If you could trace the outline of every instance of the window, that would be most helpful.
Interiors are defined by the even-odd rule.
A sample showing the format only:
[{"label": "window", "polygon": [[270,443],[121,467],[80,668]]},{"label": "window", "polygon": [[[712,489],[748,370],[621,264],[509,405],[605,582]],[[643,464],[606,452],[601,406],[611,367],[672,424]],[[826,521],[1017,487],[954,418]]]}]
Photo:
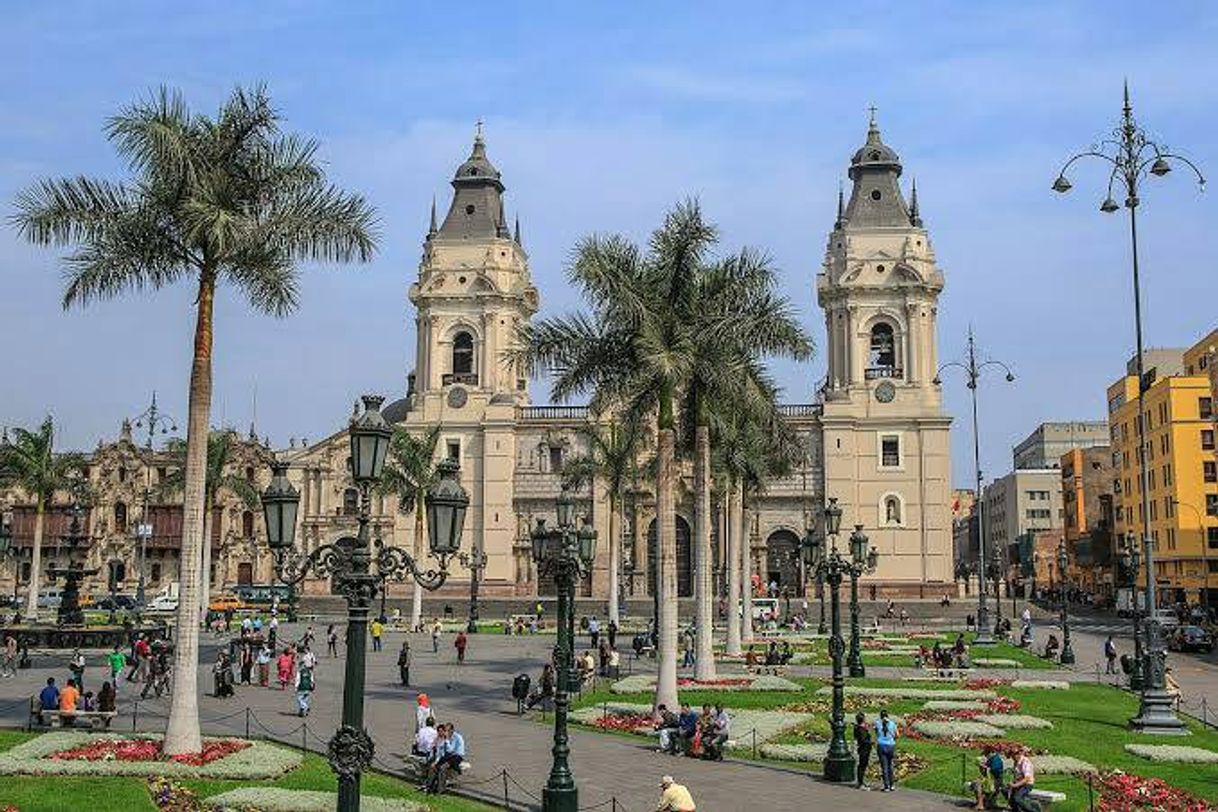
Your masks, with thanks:
[{"label": "window", "polygon": [[1160,451],[1165,455],[1169,453],[1170,449],[1170,435],[1165,433],[1160,439]]},{"label": "window", "polygon": [[1150,515],[1151,521],[1156,521],[1158,518],[1157,502],[1152,500],[1150,503]]},{"label": "window", "polygon": [[1218,560],[1207,560],[1208,570],[1209,573],[1218,573]]},{"label": "window", "polygon": [[890,324],[882,322],[875,325],[871,330],[870,349],[870,368],[886,368],[890,369],[896,367],[896,356],[894,332]]},{"label": "window", "polygon": [[454,336],[452,354],[452,372],[457,375],[473,373],[473,363],[474,345],[472,336],[467,332],[461,332]]},{"label": "window", "polygon": [[1163,498],[1164,506],[1164,514],[1165,518],[1173,518],[1174,502],[1172,496],[1166,496]]},{"label": "window", "polygon": [[900,499],[896,495],[891,495],[885,498],[884,506],[885,512],[885,522],[888,524],[900,524],[902,520]]},{"label": "window", "polygon": [[157,471],[157,480],[159,484],[165,482],[168,477],[168,470],[165,466],[161,466],[156,469]]},{"label": "window", "polygon": [[1205,498],[1206,502],[1206,516],[1218,516],[1218,494],[1206,494]]},{"label": "window", "polygon": [[128,523],[128,515],[126,505],[122,502],[116,502],[113,509],[114,525],[114,531],[120,533],[126,531]]},{"label": "window", "polygon": [[242,514],[242,537],[246,539],[252,539],[254,536],[254,513],[250,510],[245,510]]},{"label": "window", "polygon": [[117,473],[118,481],[121,483],[125,483],[127,478],[127,470],[125,466],[119,466]]},{"label": "window", "polygon": [[245,469],[245,479],[251,483],[255,481],[255,469],[251,466],[247,466]]},{"label": "window", "polygon": [[1147,472],[1148,484],[1148,488],[1152,490],[1155,489],[1156,485],[1155,471],[1152,469]]},{"label": "window", "polygon": [[460,442],[451,440],[447,442],[448,458],[455,461],[460,462]]},{"label": "window", "polygon": [[881,467],[899,467],[901,464],[900,449],[900,440],[898,436],[889,435],[881,437]]},{"label": "window", "polygon": [[1218,526],[1212,526],[1207,528],[1207,545],[1209,549],[1218,549]]},{"label": "window", "polygon": [[1203,420],[1211,420],[1213,417],[1213,407],[1211,397],[1198,397],[1198,404],[1199,418]]},{"label": "window", "polygon": [[159,563],[152,563],[150,567],[150,580],[154,583],[158,583],[161,581],[162,573],[162,565]]},{"label": "window", "polygon": [[549,446],[550,471],[557,473],[562,471],[563,464],[563,448],[560,446]]},{"label": "window", "polygon": [[20,579],[22,583],[28,583],[30,582],[32,570],[31,562],[22,562],[21,567],[21,575]]},{"label": "window", "polygon": [[1164,486],[1167,487],[1171,485],[1172,481],[1172,470],[1170,464],[1163,465],[1162,474],[1162,478]]},{"label": "window", "polygon": [[1168,528],[1167,533],[1167,550],[1176,550],[1175,528]]},{"label": "window", "polygon": [[359,494],[357,489],[353,488],[347,488],[343,491],[342,508],[342,515],[347,516],[352,516],[358,514],[359,500]]},{"label": "window", "polygon": [[1203,461],[1203,476],[1204,482],[1209,483],[1218,482],[1218,462],[1214,461]]},{"label": "window", "polygon": [[1214,441],[1214,431],[1211,429],[1206,429],[1201,431],[1201,446],[1203,450],[1214,450],[1215,446]]}]

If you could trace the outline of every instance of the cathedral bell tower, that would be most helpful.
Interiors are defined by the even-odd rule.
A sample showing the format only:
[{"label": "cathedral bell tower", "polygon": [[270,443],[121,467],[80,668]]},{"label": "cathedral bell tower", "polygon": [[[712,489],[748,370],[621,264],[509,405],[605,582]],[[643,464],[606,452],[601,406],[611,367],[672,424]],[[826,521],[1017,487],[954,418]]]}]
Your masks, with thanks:
[{"label": "cathedral bell tower", "polygon": [[949,418],[943,414],[939,390],[933,385],[938,365],[936,333],[937,301],[945,283],[918,209],[916,184],[907,203],[899,183],[903,168],[897,153],[883,142],[873,114],[864,144],[852,157],[848,173],[852,186],[848,204],[839,190],[837,219],[829,236],[823,268],[817,279],[817,297],[826,319],[828,371],[823,391],[825,497],[837,497],[844,510],[844,525],[861,524],[880,553],[879,570],[869,579],[887,594],[918,594],[923,583],[952,582],[949,455]]}]

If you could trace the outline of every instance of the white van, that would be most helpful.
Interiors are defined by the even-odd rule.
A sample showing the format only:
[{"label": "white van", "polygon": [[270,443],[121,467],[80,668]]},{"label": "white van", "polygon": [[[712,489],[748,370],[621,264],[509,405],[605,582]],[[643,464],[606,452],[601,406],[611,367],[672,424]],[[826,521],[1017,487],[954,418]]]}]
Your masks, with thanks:
[{"label": "white van", "polygon": [[62,601],[61,589],[57,587],[48,587],[39,590],[37,601],[38,608],[60,608]]}]

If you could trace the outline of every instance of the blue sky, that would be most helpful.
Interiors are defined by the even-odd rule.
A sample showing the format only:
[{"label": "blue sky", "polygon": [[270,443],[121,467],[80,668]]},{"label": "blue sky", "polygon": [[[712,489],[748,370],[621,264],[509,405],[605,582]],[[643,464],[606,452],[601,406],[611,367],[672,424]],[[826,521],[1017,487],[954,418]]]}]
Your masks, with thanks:
[{"label": "blue sky", "polygon": [[[1136,112],[1150,132],[1218,177],[1218,10],[1210,3],[947,3],[471,3],[454,4],[358,3],[71,3],[8,5],[0,33],[6,81],[0,85],[0,206],[40,176],[83,173],[119,177],[123,172],[100,130],[105,117],[160,83],[175,86],[198,108],[211,112],[234,85],[266,81],[290,128],[316,136],[335,181],[366,194],[381,213],[383,250],[368,267],[305,269],[300,312],[282,322],[253,314],[240,300],[222,296],[217,308],[215,421],[247,428],[253,417],[277,446],[294,437],[318,438],[341,425],[356,393],[402,393],[415,346],[405,289],[414,277],[432,195],[446,204],[452,170],[467,153],[475,119],[485,119],[489,151],[507,183],[509,211],[519,212],[545,314],[576,307],[562,264],[578,237],[595,229],[643,238],[673,202],[695,194],[723,230],[725,249],[754,244],[771,252],[812,333],[824,344],[813,286],[849,156],[864,138],[867,106],[876,104],[883,133],[918,182],[921,207],[947,281],[939,312],[941,361],[960,358],[969,324],[976,326],[984,352],[1015,368],[1016,385],[994,378],[981,391],[986,476],[1010,469],[1010,447],[1042,420],[1103,417],[1105,386],[1119,374],[1133,344],[1126,220],[1098,213],[1104,179],[1097,166],[1075,173],[1075,193],[1058,198],[1048,188],[1060,163],[1116,124],[1122,77],[1130,77]],[[184,418],[192,312],[186,287],[63,312],[57,256],[21,243],[7,226],[0,233],[0,424],[31,424],[53,411],[67,446],[89,448],[143,408],[154,388],[170,412]],[[1185,345],[1213,327],[1217,203],[1178,172],[1152,185],[1140,210],[1148,345]],[[947,401],[955,423],[953,478],[960,485],[971,479],[965,388],[952,380]],[[810,364],[776,366],[790,401],[807,402],[825,367],[821,357]]]}]

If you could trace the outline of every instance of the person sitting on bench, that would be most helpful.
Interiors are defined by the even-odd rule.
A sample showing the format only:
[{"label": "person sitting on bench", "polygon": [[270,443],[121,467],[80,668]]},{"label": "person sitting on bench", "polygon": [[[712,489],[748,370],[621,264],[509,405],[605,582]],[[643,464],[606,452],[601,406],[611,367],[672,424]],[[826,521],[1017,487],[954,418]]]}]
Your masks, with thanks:
[{"label": "person sitting on bench", "polygon": [[657,709],[654,727],[659,736],[659,752],[670,754],[677,754],[677,743],[681,727],[678,715],[669,710],[665,704],[660,704]]},{"label": "person sitting on bench", "polygon": [[779,657],[779,664],[785,666],[789,664],[793,656],[793,652],[789,641],[784,641],[782,645],[782,650]]},{"label": "person sitting on bench", "polygon": [[462,736],[451,722],[441,725],[442,738],[438,739],[435,752],[436,755],[426,791],[434,794],[438,794],[443,792],[449,771],[459,770],[465,754],[465,744]]},{"label": "person sitting on bench", "polygon": [[59,704],[60,691],[56,685],[54,677],[48,677],[45,686],[39,694],[39,706],[38,721],[41,726],[46,724],[42,711],[58,710]]},{"label": "person sitting on bench", "polygon": [[412,754],[430,759],[434,751],[438,736],[434,718],[429,716],[422,727],[417,731],[412,747]]},{"label": "person sitting on bench", "polygon": [[1056,659],[1060,645],[1059,641],[1054,634],[1050,634],[1045,646],[1043,654],[1043,658],[1050,660]]}]

